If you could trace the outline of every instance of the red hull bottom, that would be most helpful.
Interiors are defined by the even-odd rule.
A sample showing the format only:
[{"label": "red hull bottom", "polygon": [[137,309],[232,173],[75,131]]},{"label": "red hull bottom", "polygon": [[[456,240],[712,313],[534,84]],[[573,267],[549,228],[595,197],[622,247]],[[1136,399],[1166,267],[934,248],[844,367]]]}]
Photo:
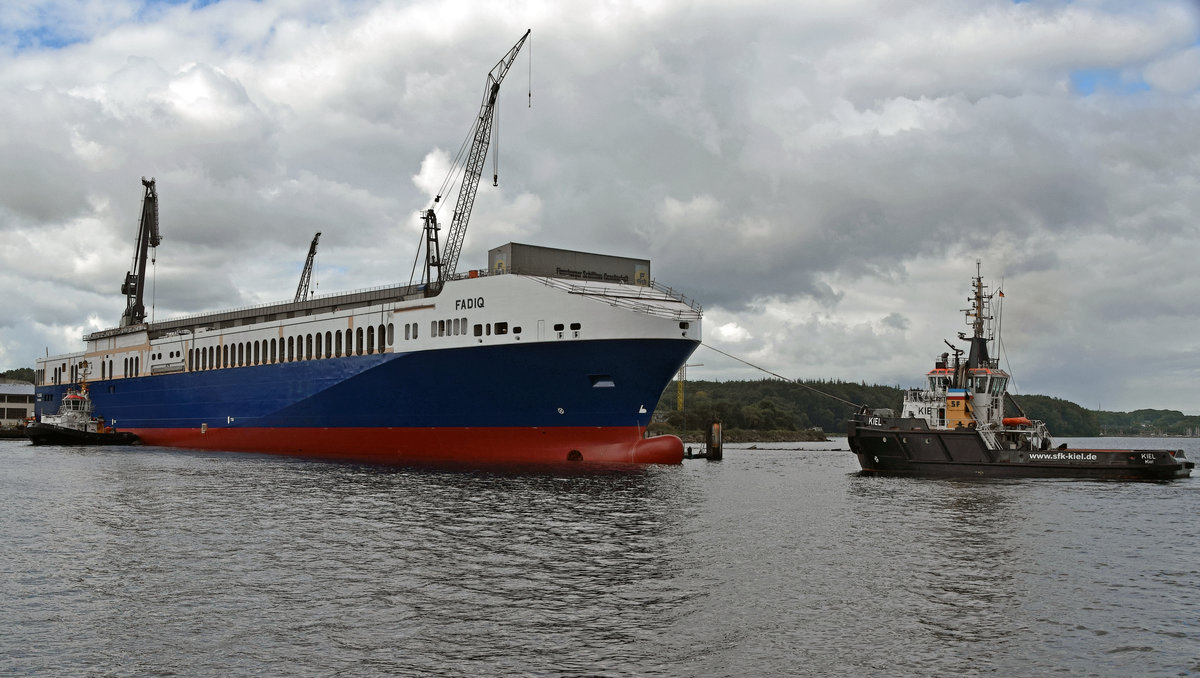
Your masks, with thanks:
[{"label": "red hull bottom", "polygon": [[683,443],[676,435],[643,438],[639,427],[589,427],[531,428],[508,427],[496,428],[213,428],[203,432],[199,429],[128,429],[140,437],[142,444],[204,450],[265,453],[391,465],[411,463],[499,464],[533,464],[574,462],[679,464],[683,458]]}]

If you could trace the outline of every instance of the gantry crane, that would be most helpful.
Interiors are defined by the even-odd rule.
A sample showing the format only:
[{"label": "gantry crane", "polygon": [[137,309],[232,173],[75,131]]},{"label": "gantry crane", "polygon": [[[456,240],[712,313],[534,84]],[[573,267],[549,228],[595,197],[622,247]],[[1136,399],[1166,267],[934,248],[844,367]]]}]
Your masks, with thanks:
[{"label": "gantry crane", "polygon": [[302,273],[294,301],[299,302],[307,298],[309,293],[309,289],[314,261],[321,232],[317,232],[311,242],[306,261]]},{"label": "gantry crane", "polygon": [[144,188],[144,195],[137,239],[131,270],[127,272],[121,291],[127,296],[127,305],[120,322],[121,327],[144,324],[146,315],[143,301],[144,283],[149,248],[158,246],[161,241],[158,216],[158,201],[154,178],[148,179],[141,177]]},{"label": "gantry crane", "polygon": [[[531,31],[527,30],[520,40],[499,61],[488,74],[482,104],[471,135],[473,140],[463,168],[462,182],[444,247],[439,254],[438,241],[438,226],[434,210],[430,208],[423,215],[426,243],[426,267],[427,293],[434,294],[440,291],[442,284],[454,274],[481,176],[491,138],[496,102],[501,83]],[[442,199],[439,194],[435,199],[435,203]]]}]

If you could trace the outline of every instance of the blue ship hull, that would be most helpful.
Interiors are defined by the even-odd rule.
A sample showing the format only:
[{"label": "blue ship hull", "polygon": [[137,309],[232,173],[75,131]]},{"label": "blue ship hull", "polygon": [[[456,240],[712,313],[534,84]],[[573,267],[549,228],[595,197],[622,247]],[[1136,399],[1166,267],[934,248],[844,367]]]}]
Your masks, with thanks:
[{"label": "blue ship hull", "polygon": [[[136,433],[146,444],[269,452],[390,462],[417,459],[528,461],[583,459],[606,461],[678,461],[660,440],[651,459],[638,459],[639,442],[664,388],[700,342],[688,339],[607,339],[486,346],[321,359],[90,382],[95,412],[115,428]],[[39,415],[59,401],[66,386],[39,386]]]}]

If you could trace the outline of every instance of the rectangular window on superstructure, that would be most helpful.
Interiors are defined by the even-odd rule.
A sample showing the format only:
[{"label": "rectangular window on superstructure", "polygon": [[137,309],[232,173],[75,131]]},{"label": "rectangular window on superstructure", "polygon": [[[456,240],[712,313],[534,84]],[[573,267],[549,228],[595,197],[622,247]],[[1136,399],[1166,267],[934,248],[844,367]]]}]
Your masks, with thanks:
[{"label": "rectangular window on superstructure", "polygon": [[387,323],[387,346],[394,346],[395,340],[395,336],[394,323]]},{"label": "rectangular window on superstructure", "polygon": [[483,325],[478,323],[473,325],[473,336],[478,337],[483,336]]},{"label": "rectangular window on superstructure", "polygon": [[342,355],[343,336],[341,331],[339,331],[334,333],[335,345],[335,349],[334,353],[336,357],[341,357]]},{"label": "rectangular window on superstructure", "polygon": [[322,356],[322,334],[318,332],[315,336],[315,352],[316,358],[320,359]]},{"label": "rectangular window on superstructure", "polygon": [[504,335],[508,333],[508,322],[498,322],[494,324],[495,334],[498,335]]},{"label": "rectangular window on superstructure", "polygon": [[404,329],[404,338],[406,341],[411,339],[411,324],[405,322]]},{"label": "rectangular window on superstructure", "polygon": [[374,326],[368,326],[366,329],[366,350],[367,354],[371,354],[374,352],[375,336],[375,330]]}]

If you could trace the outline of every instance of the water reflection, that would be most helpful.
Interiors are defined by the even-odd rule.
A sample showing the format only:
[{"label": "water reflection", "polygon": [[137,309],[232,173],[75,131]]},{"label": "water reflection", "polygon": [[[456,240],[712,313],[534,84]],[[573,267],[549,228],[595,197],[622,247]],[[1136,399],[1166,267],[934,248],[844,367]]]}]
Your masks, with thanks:
[{"label": "water reflection", "polygon": [[77,453],[6,448],[0,478],[0,560],[9,568],[0,580],[0,613],[9,623],[0,639],[0,674],[362,675],[887,675],[1176,675],[1195,670],[1199,522],[1187,519],[1200,508],[1197,480],[1163,485],[1027,481],[950,481],[860,477],[848,452],[727,448],[724,462],[632,469],[386,469],[255,456],[142,450]]},{"label": "water reflection", "polygon": [[644,639],[670,624],[686,591],[656,584],[672,577],[676,566],[662,555],[671,552],[684,497],[669,475],[653,469],[394,469],[250,457],[236,463],[206,454],[141,455],[114,459],[74,490],[60,514],[49,517],[55,530],[67,530],[74,558],[54,553],[80,613],[70,625],[76,647],[115,662],[157,646],[163,655],[152,658],[192,674],[240,663],[247,670],[265,657],[297,652],[313,658],[315,673],[346,669],[368,656],[381,669],[400,667],[428,675],[519,673],[531,661],[548,665],[595,664],[611,653],[623,663],[655,660]]},{"label": "water reflection", "polygon": [[1013,527],[1021,523],[1020,486],[1005,482],[941,480],[855,476],[849,485],[852,510],[862,512],[873,526],[882,551],[887,554],[888,573],[875,583],[893,595],[899,592],[908,603],[912,617],[910,642],[919,650],[915,657],[961,658],[962,666],[943,666],[952,670],[976,670],[980,661],[987,662],[988,649],[1010,638],[1018,626],[1012,612],[1021,605],[1024,595],[1013,569],[1023,559],[1018,532]]}]

